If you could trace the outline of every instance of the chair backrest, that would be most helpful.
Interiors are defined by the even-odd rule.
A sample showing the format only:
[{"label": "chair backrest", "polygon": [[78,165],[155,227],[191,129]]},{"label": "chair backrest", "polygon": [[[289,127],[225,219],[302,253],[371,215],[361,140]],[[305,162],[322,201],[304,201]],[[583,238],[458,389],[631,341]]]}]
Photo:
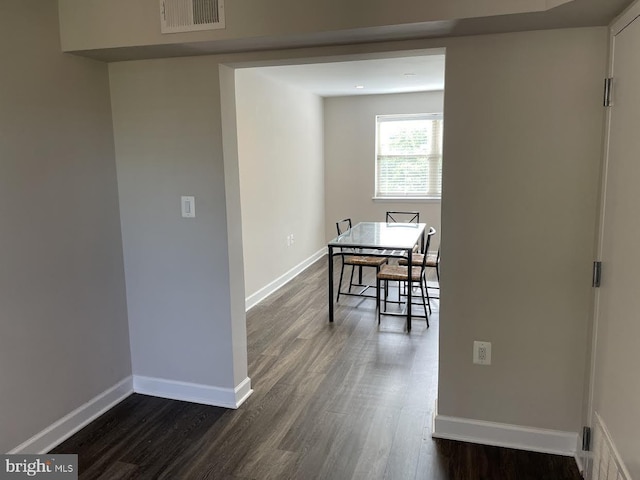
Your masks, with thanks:
[{"label": "chair backrest", "polygon": [[352,227],[352,223],[350,218],[347,218],[340,221],[336,222],[337,234],[340,235],[345,232],[351,229]]},{"label": "chair backrest", "polygon": [[[352,223],[350,218],[346,218],[337,222],[336,223],[336,227],[338,236],[339,236],[348,231],[352,228]],[[342,254],[347,253],[354,252],[354,248],[348,248],[340,247],[338,251],[342,253]]]},{"label": "chair backrest", "polygon": [[436,233],[436,231],[434,227],[430,227],[428,232],[426,236],[424,253],[423,255],[421,267],[423,271],[426,267],[426,266],[430,244],[432,238]]},{"label": "chair backrest", "polygon": [[415,211],[386,211],[386,223],[419,223],[419,212]]}]

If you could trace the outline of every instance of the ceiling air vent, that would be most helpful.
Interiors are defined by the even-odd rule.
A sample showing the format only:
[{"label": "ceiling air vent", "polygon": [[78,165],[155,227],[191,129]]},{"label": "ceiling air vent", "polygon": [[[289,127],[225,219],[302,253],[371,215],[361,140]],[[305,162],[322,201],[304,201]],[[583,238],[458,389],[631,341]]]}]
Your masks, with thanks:
[{"label": "ceiling air vent", "polygon": [[224,11],[224,7],[223,0],[160,0],[161,28],[161,33],[174,33],[225,28]]}]

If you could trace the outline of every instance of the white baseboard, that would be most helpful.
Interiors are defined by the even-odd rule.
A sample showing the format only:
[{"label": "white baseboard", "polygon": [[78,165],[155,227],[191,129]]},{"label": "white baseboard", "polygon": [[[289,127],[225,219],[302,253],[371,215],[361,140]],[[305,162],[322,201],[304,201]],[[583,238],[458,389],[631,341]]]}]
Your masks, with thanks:
[{"label": "white baseboard", "polygon": [[247,378],[234,388],[223,388],[166,379],[134,375],[133,380],[133,388],[134,392],[153,396],[222,407],[236,409],[253,393],[250,378]]},{"label": "white baseboard", "polygon": [[433,437],[516,449],[575,457],[578,433],[569,432],[541,429],[491,422],[480,421],[462,418],[434,415]]},{"label": "white baseboard", "polygon": [[9,454],[44,454],[68,438],[133,393],[132,377],[129,376],[107,390],[95,397],[10,451]]},{"label": "white baseboard", "polygon": [[327,248],[325,247],[311,256],[270,283],[245,299],[245,309],[248,311],[259,303],[298,275],[303,271],[314,263],[327,253]]},{"label": "white baseboard", "polygon": [[183,382],[138,376],[129,376],[76,409],[13,449],[7,454],[43,454],[48,452],[133,393],[138,393],[161,397],[229,408],[236,409],[252,394],[251,381],[248,377],[233,389],[226,389]]}]

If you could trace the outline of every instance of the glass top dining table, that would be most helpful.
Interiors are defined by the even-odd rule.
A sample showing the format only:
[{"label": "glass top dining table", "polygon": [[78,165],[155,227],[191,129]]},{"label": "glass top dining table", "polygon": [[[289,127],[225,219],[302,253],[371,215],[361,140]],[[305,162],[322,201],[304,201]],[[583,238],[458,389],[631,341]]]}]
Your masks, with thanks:
[{"label": "glass top dining table", "polygon": [[[407,258],[410,269],[413,247],[419,243],[422,249],[424,245],[424,235],[426,224],[422,223],[366,222],[360,222],[328,243],[329,273],[329,321],[334,322],[333,292],[334,288],[333,271],[333,265],[334,249],[354,249],[357,255],[358,250],[363,250],[361,254],[368,256],[385,256],[395,255]],[[411,281],[409,277],[407,305],[407,330],[411,331]],[[355,254],[350,251],[350,255]]]}]

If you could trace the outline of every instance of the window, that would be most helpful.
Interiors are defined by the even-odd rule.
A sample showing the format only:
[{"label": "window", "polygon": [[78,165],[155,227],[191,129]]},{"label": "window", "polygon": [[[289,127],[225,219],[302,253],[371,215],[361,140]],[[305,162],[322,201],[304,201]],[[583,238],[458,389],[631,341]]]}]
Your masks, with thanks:
[{"label": "window", "polygon": [[401,115],[376,115],[376,173],[375,198],[440,198],[442,179],[442,143],[443,121],[441,114],[406,114]]}]

